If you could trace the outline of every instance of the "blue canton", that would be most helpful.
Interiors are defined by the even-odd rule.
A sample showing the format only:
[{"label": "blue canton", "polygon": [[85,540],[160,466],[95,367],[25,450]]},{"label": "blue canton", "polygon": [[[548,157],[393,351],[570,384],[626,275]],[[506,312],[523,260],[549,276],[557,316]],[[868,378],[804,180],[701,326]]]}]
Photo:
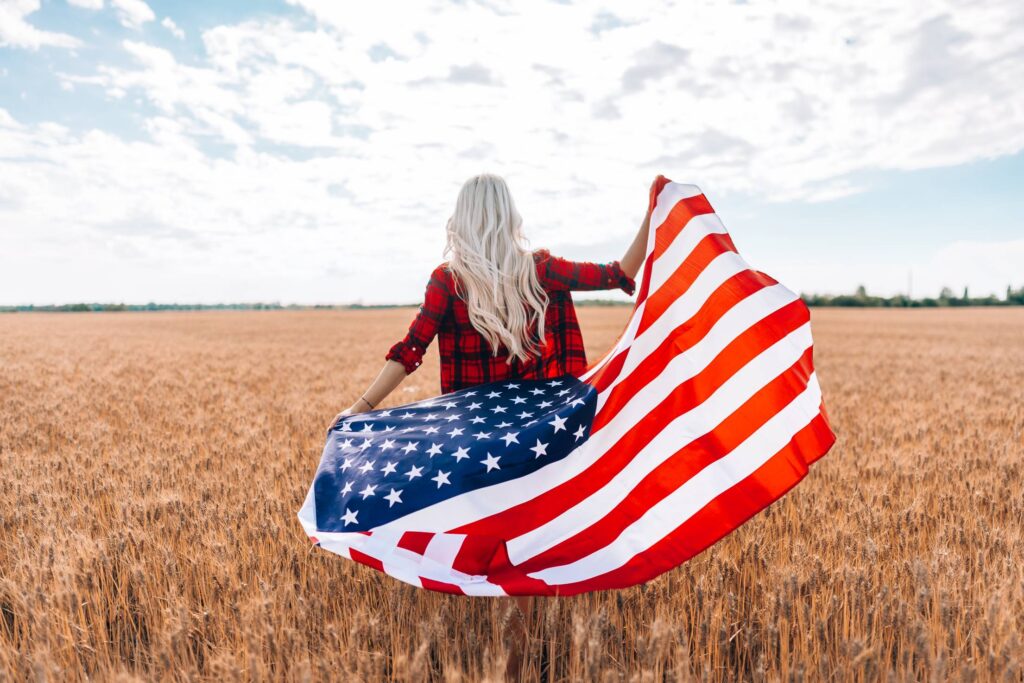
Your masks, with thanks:
[{"label": "blue canton", "polygon": [[366,531],[433,504],[475,490],[520,477],[565,457],[587,439],[596,408],[596,390],[573,376],[567,375],[555,379],[500,381],[393,408],[348,416],[330,431],[314,484],[318,528],[324,531]]}]

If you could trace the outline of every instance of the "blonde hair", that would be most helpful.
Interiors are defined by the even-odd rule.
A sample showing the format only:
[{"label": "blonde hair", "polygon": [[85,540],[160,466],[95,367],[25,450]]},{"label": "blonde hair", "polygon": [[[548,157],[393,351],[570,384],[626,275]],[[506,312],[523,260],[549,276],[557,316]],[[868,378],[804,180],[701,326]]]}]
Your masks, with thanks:
[{"label": "blonde hair", "polygon": [[[508,351],[508,364],[516,357],[522,361],[541,352],[537,342],[544,344],[544,325],[548,296],[538,280],[533,254],[522,231],[522,219],[516,208],[504,178],[491,174],[480,174],[466,181],[459,192],[454,213],[448,220],[445,253],[459,293],[467,304],[471,324],[489,343],[493,356],[498,356],[499,343]],[[536,323],[536,338],[531,338],[530,327]]]}]

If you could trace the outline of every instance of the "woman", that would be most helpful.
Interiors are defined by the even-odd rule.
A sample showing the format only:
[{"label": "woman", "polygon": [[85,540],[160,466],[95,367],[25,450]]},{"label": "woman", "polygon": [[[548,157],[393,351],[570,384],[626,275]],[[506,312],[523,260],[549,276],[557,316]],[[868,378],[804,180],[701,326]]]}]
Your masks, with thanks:
[{"label": "woman", "polygon": [[[532,379],[557,377],[567,373],[579,376],[586,369],[587,361],[570,291],[620,288],[632,295],[646,249],[650,216],[649,210],[633,241],[620,260],[604,264],[569,261],[552,255],[545,249],[533,251],[526,248],[522,222],[505,181],[499,176],[483,173],[466,181],[458,196],[455,211],[447,223],[446,262],[436,267],[429,278],[424,301],[404,338],[389,348],[383,369],[363,394],[334,420],[376,408],[420,363],[429,344],[438,336],[441,367],[441,393],[446,393],[478,384],[513,378]],[[532,598],[515,598],[520,611],[516,636],[521,650],[526,628],[525,615],[532,610]],[[509,674],[518,675],[519,652],[514,652],[509,664]]]}]

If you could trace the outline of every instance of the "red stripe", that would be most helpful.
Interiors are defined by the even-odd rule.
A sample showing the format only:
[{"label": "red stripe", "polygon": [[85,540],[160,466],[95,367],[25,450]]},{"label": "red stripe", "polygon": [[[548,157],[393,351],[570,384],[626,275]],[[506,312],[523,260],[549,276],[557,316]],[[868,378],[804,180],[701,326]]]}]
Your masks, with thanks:
[{"label": "red stripe", "polygon": [[[692,218],[697,215],[710,214],[714,212],[706,197],[702,194],[697,196],[681,200],[675,205],[661,225],[655,227],[655,237],[653,250],[645,259],[642,274],[641,286],[637,293],[633,313],[648,297],[653,264],[664,252]],[[615,379],[622,362],[620,358],[615,358],[599,372],[600,376],[593,377],[588,381],[600,390],[599,382],[609,383]],[[603,355],[597,362],[589,364],[585,372],[588,372],[605,360]],[[656,185],[658,193],[664,185],[660,175]],[[615,341],[612,348],[621,340],[625,330]],[[628,351],[624,350],[619,352],[618,356],[623,356]],[[652,203],[655,196],[652,189]]]},{"label": "red stripe", "polygon": [[[685,293],[710,263],[721,254],[734,250],[731,239],[718,233],[710,234],[700,241],[690,255],[651,297],[646,304],[639,324],[634,334],[634,339],[638,337],[656,321],[681,295]],[[587,380],[601,393],[619,377],[626,357],[630,352],[628,348],[620,351],[612,361],[604,366]],[[708,306],[705,301],[701,308]]]},{"label": "red stripe", "polygon": [[[564,511],[596,492],[618,473],[651,438],[679,415],[680,405],[696,405],[707,399],[719,386],[747,363],[789,332],[806,322],[806,307],[797,301],[767,317],[738,336],[702,371],[677,387],[591,465],[577,476],[525,502],[455,529],[451,532],[514,538],[552,520]],[[667,361],[663,359],[659,363],[663,369]]]},{"label": "red stripe", "polygon": [[630,493],[603,517],[561,542],[520,565],[522,571],[530,573],[548,567],[564,565],[586,556],[605,546],[631,524],[642,517],[647,510],[675,491],[704,468],[732,451],[805,390],[808,376],[813,372],[810,346],[797,362],[759,390],[739,408],[711,431],[681,448],[645,476]]},{"label": "red stripe", "polygon": [[400,547],[420,555],[424,555],[428,544],[434,538],[435,534],[431,532],[424,532],[408,531],[403,533],[397,544]]},{"label": "red stripe", "polygon": [[689,290],[698,277],[702,274],[711,262],[723,254],[731,252],[735,253],[735,247],[729,235],[718,233],[710,233],[698,242],[691,253],[649,298],[642,313],[642,318],[636,332],[637,338],[660,318],[667,309]]},{"label": "red stripe", "polygon": [[[693,317],[679,325],[667,335],[660,345],[650,353],[632,370],[631,374],[605,395],[604,401],[594,420],[590,431],[595,432],[610,422],[637,393],[660,375],[668,363],[703,340],[723,315],[744,299],[775,282],[752,271],[743,271],[725,281],[706,301]],[[806,307],[795,301],[770,314],[755,324],[764,333],[779,328],[785,332],[780,338],[806,322],[808,318]]]},{"label": "red stripe", "polygon": [[351,559],[373,568],[379,571],[384,571],[384,567],[383,562],[354,548],[349,548]]},{"label": "red stripe", "polygon": [[819,414],[794,436],[790,443],[744,480],[724,492],[664,538],[619,568],[587,580],[557,587],[560,595],[569,595],[596,590],[622,588],[649,580],[695,556],[741,525],[751,517],[785,494],[804,477],[810,463],[827,453],[836,438]]},{"label": "red stripe", "polygon": [[424,577],[419,577],[423,588],[435,591],[459,595],[464,595],[464,593],[458,585],[434,580]]}]

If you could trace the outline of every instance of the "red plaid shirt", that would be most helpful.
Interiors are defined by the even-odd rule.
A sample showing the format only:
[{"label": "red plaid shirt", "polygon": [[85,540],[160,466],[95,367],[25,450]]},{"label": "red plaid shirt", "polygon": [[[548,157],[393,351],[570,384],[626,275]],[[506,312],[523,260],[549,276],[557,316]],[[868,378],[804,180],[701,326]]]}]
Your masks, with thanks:
[{"label": "red plaid shirt", "polygon": [[421,364],[423,355],[434,337],[438,336],[441,367],[441,392],[446,393],[474,385],[511,378],[537,379],[567,374],[579,375],[588,367],[583,342],[570,291],[620,288],[633,295],[636,283],[623,272],[618,261],[602,264],[569,261],[552,255],[545,249],[534,252],[539,281],[550,297],[545,318],[546,345],[542,347],[542,355],[523,362],[517,359],[507,364],[508,351],[502,346],[494,356],[487,341],[471,324],[466,302],[455,293],[453,277],[445,262],[434,269],[427,285],[424,300],[405,337],[390,348],[385,358],[400,362],[410,374]]}]

